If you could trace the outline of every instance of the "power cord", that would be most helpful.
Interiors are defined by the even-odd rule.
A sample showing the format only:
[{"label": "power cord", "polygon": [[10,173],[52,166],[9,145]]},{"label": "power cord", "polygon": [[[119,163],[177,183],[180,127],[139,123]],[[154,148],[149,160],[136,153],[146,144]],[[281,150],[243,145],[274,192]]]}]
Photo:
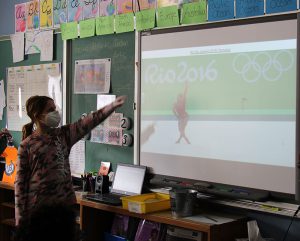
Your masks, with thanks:
[{"label": "power cord", "polygon": [[295,218],[300,210],[300,204],[292,217],[289,225],[285,233],[284,237],[282,241],[285,241],[291,226]]}]

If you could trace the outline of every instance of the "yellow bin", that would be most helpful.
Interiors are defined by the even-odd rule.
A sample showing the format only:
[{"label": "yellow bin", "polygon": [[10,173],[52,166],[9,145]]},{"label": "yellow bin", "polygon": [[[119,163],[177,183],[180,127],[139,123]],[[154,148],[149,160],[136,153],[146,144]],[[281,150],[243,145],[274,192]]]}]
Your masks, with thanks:
[{"label": "yellow bin", "polygon": [[140,213],[142,214],[157,211],[170,209],[170,195],[168,194],[156,193],[150,193],[148,194],[137,195],[135,196],[121,197],[122,203],[123,208],[128,210],[131,212]]}]

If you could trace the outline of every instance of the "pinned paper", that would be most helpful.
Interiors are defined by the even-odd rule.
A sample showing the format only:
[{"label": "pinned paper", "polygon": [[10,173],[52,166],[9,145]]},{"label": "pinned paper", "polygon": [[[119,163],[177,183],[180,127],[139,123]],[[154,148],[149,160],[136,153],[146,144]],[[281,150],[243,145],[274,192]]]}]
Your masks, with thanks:
[{"label": "pinned paper", "polygon": [[78,31],[77,22],[72,22],[68,23],[62,23],[61,25],[62,39],[64,40],[78,38]]},{"label": "pinned paper", "polygon": [[207,19],[207,15],[206,0],[201,0],[203,1],[193,3],[183,4],[182,9],[182,23],[185,24],[202,23],[206,21]]},{"label": "pinned paper", "polygon": [[230,0],[208,0],[208,21],[214,21],[221,20],[230,19],[234,18],[234,1]]},{"label": "pinned paper", "polygon": [[79,25],[80,29],[80,38],[90,37],[95,35],[95,19],[87,19],[89,20],[80,21]]},{"label": "pinned paper", "polygon": [[10,37],[12,45],[13,57],[13,61],[14,63],[19,62],[24,60],[24,33],[17,33],[10,36]]},{"label": "pinned paper", "polygon": [[68,22],[81,21],[83,18],[83,7],[82,5],[84,4],[83,1],[75,0],[77,1],[68,1]]},{"label": "pinned paper", "polygon": [[158,8],[157,11],[157,26],[160,27],[166,27],[175,26],[179,25],[179,21],[178,10],[177,6],[170,6],[168,7]]},{"label": "pinned paper", "polygon": [[147,29],[150,29],[155,27],[155,9],[148,9],[150,10],[145,10],[138,12],[136,12],[136,30],[139,31]]},{"label": "pinned paper", "polygon": [[242,0],[237,0],[236,3],[236,17],[239,18],[254,16],[263,15],[264,13],[264,0],[246,0],[248,1]]},{"label": "pinned paper", "polygon": [[133,13],[126,13],[128,14],[124,14],[116,15],[115,18],[115,23],[116,33],[120,33],[134,31],[134,17]]},{"label": "pinned paper", "polygon": [[60,27],[60,24],[63,23],[67,22],[67,0],[54,0],[53,4],[53,8],[54,26],[56,28]]},{"label": "pinned paper", "polygon": [[24,3],[20,4],[15,5],[15,32],[17,33],[21,32],[25,32],[26,30],[26,4]]},{"label": "pinned paper", "polygon": [[85,141],[81,140],[74,145],[73,146],[71,149],[69,157],[70,163],[70,168],[72,176],[80,177],[84,172],[85,168]]},{"label": "pinned paper", "polygon": [[53,1],[51,0],[40,0],[40,27],[41,29],[46,28],[52,28],[53,26]]},{"label": "pinned paper", "polygon": [[34,0],[26,3],[27,19],[26,18],[27,31],[30,30],[35,30],[39,28],[39,2],[38,0]]},{"label": "pinned paper", "polygon": [[99,35],[111,34],[114,33],[114,16],[108,16],[104,17],[100,17],[96,19],[96,34]]},{"label": "pinned paper", "polygon": [[99,16],[99,1],[101,0],[93,0],[91,1],[84,1],[83,8],[83,18],[86,19],[95,18]]},{"label": "pinned paper", "polygon": [[99,7],[99,15],[100,17],[105,16],[110,16],[115,15],[116,11],[116,0],[100,0]]}]

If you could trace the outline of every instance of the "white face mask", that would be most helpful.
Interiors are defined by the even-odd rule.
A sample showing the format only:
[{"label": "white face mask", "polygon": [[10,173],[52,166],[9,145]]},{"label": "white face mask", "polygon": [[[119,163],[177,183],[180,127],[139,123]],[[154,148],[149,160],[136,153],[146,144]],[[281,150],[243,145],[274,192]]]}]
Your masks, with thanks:
[{"label": "white face mask", "polygon": [[58,111],[52,111],[54,112],[50,112],[46,114],[45,119],[45,124],[50,127],[54,127],[54,128],[59,126],[61,119],[60,115]]}]

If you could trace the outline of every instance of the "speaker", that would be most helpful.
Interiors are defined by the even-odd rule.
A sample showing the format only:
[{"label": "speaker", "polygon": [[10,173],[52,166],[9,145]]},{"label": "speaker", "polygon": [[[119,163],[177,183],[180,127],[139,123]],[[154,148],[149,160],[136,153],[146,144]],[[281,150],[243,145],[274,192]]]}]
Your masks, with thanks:
[{"label": "speaker", "polygon": [[96,177],[95,186],[95,193],[101,193],[99,194],[108,193],[109,191],[109,176],[107,175],[99,175]]}]

